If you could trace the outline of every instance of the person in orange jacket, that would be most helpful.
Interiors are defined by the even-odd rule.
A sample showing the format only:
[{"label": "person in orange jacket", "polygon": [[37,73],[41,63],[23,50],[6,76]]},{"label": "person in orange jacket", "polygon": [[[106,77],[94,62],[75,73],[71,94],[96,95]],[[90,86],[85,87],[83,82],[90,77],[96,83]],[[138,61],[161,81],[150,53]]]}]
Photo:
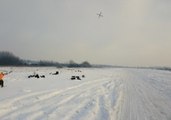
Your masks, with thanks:
[{"label": "person in orange jacket", "polygon": [[0,74],[0,83],[1,87],[4,87],[4,83],[3,78],[5,74],[2,72]]}]

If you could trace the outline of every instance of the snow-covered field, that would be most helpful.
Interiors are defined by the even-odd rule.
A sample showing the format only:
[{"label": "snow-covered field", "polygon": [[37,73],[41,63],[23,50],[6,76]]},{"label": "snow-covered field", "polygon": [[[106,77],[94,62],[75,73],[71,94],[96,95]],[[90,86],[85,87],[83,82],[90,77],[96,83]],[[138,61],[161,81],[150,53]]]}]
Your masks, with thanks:
[{"label": "snow-covered field", "polygon": [[[1,70],[14,71],[3,78],[5,82],[5,87],[0,89],[0,120],[171,120],[171,72],[167,71],[144,69],[113,68],[109,68],[97,69],[93,68],[89,69],[69,69],[65,68],[61,69],[53,68],[13,68],[8,67],[4,68],[0,68],[0,72]],[[28,75],[35,74],[33,73],[37,73],[41,75],[45,75],[45,78],[28,78]],[[72,80],[70,79],[72,75],[80,76],[81,80]],[[55,72],[59,70],[59,75],[55,75],[49,74]],[[83,79],[82,75],[86,75]]]}]

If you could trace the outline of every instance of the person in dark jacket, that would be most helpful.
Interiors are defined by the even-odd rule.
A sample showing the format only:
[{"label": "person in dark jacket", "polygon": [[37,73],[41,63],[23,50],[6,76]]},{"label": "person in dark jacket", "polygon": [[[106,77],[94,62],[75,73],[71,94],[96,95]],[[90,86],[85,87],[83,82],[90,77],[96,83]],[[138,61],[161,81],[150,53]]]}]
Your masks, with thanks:
[{"label": "person in dark jacket", "polygon": [[3,78],[5,74],[2,72],[0,74],[0,83],[1,87],[4,87],[4,83]]}]

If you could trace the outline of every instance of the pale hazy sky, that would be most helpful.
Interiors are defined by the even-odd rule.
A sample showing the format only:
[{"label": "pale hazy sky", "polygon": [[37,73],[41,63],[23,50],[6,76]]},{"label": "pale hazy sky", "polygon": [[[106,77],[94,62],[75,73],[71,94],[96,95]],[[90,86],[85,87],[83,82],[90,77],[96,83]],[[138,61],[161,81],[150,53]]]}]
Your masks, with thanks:
[{"label": "pale hazy sky", "polygon": [[[69,60],[73,60],[78,63],[86,60],[91,63],[134,66],[171,66],[171,0],[0,0],[0,51],[9,51],[24,59],[41,60],[52,60],[60,62],[68,62]],[[99,19],[97,15],[101,11],[104,17]]]}]

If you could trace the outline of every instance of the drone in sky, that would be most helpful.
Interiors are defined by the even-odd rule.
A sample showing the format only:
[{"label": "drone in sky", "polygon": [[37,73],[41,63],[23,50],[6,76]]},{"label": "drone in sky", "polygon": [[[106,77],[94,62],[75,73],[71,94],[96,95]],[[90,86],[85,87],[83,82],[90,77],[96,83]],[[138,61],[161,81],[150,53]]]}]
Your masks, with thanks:
[{"label": "drone in sky", "polygon": [[98,18],[99,18],[103,17],[102,12],[98,13],[97,12]]}]

